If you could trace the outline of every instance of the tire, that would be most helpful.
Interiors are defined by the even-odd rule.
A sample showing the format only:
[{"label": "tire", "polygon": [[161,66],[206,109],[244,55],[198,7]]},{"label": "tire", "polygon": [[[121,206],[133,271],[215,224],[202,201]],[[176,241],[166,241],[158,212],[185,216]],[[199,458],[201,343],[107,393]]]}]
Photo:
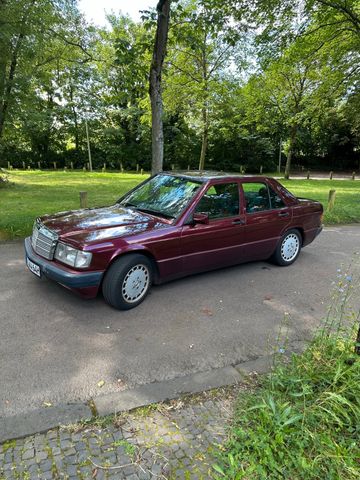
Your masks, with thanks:
[{"label": "tire", "polygon": [[118,310],[126,310],[134,308],[142,302],[148,293],[152,283],[153,273],[152,262],[146,256],[139,254],[130,254],[123,257],[118,258],[109,268],[105,275],[102,287],[103,295],[107,303]]},{"label": "tire", "polygon": [[301,249],[302,239],[301,235],[299,231],[295,229],[291,229],[286,232],[282,237],[272,257],[272,261],[277,264],[281,266],[286,266],[290,265],[295,262],[300,253]]}]

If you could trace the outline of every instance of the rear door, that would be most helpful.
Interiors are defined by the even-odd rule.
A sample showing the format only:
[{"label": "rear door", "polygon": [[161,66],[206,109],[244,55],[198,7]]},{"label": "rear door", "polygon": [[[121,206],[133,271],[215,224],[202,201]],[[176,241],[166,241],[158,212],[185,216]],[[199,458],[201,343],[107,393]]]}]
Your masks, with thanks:
[{"label": "rear door", "polygon": [[268,257],[273,253],[280,238],[291,223],[292,211],[291,207],[287,206],[284,201],[276,191],[265,181],[248,181],[244,179],[242,182],[242,193],[244,201],[244,212],[246,220],[245,234],[246,236],[246,243],[245,254],[248,260],[264,259]]},{"label": "rear door", "polygon": [[244,221],[244,215],[240,213],[240,206],[239,184],[236,180],[210,185],[198,202],[193,212],[207,213],[209,217],[209,224],[192,224],[190,217],[183,227],[181,239],[181,251],[183,259],[183,273],[188,273],[221,267],[243,262],[243,251],[245,240]]}]

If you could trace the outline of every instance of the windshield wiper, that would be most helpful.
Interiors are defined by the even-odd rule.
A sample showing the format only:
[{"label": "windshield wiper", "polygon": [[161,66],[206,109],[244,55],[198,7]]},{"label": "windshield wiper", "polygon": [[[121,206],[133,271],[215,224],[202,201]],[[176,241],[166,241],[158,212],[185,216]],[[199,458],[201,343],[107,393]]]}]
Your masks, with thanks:
[{"label": "windshield wiper", "polygon": [[138,207],[134,204],[127,202],[123,203],[119,203],[120,206],[127,207],[132,207],[136,208]]},{"label": "windshield wiper", "polygon": [[151,214],[156,216],[161,217],[168,219],[174,219],[175,217],[171,215],[158,211],[150,209],[138,207],[136,207],[137,210],[142,212]]}]

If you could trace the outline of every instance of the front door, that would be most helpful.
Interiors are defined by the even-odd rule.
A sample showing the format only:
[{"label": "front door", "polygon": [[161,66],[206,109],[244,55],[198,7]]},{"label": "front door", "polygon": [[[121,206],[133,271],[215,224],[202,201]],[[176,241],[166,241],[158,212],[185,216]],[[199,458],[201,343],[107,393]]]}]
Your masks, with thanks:
[{"label": "front door", "polygon": [[190,218],[188,223],[183,226],[181,238],[181,250],[184,273],[189,273],[206,270],[243,262],[243,244],[245,243],[244,216],[240,214],[240,207],[239,186],[237,182],[215,183],[208,188],[198,202],[195,208],[195,213],[207,213],[210,221],[206,224],[201,223],[193,224]]}]

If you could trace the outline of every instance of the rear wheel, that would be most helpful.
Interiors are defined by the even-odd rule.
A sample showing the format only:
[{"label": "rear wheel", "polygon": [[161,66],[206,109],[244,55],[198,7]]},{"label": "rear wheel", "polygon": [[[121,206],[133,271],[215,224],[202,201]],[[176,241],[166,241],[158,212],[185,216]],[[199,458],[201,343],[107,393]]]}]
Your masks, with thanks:
[{"label": "rear wheel", "polygon": [[110,267],[105,276],[102,288],[104,297],[107,302],[116,309],[127,310],[135,307],[141,303],[145,298],[151,286],[153,274],[151,261],[146,256],[139,254],[129,254],[116,260]]},{"label": "rear wheel", "polygon": [[297,258],[300,252],[302,240],[299,230],[293,229],[286,232],[281,239],[272,257],[272,260],[279,265],[283,266],[287,266],[292,264]]}]

